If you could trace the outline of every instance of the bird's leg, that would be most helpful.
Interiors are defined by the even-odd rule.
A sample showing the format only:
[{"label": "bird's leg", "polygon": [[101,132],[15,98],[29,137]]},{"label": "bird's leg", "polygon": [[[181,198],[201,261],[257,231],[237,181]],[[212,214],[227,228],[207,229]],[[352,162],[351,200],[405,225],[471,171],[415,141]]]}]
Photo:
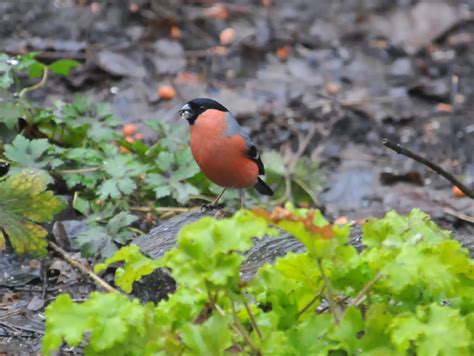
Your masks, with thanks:
[{"label": "bird's leg", "polygon": [[218,204],[218,202],[226,190],[228,188],[224,188],[222,192],[217,196],[211,204],[203,204],[203,207],[202,205],[201,209],[203,212],[210,211],[219,207]]},{"label": "bird's leg", "polygon": [[244,209],[244,197],[245,193],[244,189],[239,189],[240,203],[240,208],[243,209]]}]

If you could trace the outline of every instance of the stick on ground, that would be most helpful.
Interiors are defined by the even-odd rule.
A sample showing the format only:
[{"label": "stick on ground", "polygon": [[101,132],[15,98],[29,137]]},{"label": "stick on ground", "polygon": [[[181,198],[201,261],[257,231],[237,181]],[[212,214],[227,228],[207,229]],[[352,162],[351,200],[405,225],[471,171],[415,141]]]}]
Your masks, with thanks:
[{"label": "stick on ground", "polygon": [[474,191],[466,186],[458,179],[452,174],[448,172],[442,168],[438,165],[415,153],[407,149],[402,147],[398,144],[396,144],[384,138],[382,141],[382,144],[400,154],[404,155],[418,162],[423,164],[445,178],[460,189],[464,194],[474,200]]},{"label": "stick on ground", "polygon": [[81,263],[73,258],[72,256],[60,247],[53,242],[48,240],[48,243],[53,250],[59,254],[60,254],[63,259],[82,273],[88,276],[101,288],[108,292],[120,292],[114,288],[109,284]]}]

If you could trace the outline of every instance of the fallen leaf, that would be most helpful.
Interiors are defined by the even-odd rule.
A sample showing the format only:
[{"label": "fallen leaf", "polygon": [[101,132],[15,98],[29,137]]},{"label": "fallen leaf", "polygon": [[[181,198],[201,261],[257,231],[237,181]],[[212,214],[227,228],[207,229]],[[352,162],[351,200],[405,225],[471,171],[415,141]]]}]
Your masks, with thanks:
[{"label": "fallen leaf", "polygon": [[225,46],[230,44],[233,43],[236,37],[236,32],[234,29],[229,27],[229,28],[224,29],[220,34],[219,39],[220,39],[220,43]]}]

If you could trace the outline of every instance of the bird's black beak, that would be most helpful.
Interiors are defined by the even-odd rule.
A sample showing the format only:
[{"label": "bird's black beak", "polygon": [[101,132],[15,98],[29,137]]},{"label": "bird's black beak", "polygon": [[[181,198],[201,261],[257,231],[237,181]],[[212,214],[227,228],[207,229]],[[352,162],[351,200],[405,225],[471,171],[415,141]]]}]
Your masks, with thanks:
[{"label": "bird's black beak", "polygon": [[186,120],[190,119],[193,115],[192,109],[191,108],[189,104],[185,104],[179,111],[180,118],[182,119],[186,119]]}]

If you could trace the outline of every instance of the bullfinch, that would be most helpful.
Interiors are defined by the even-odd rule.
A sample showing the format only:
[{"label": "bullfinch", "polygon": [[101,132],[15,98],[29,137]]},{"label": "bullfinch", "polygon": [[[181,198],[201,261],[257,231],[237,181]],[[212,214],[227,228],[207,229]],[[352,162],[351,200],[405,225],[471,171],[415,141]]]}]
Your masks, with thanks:
[{"label": "bullfinch", "polygon": [[190,145],[193,156],[203,173],[214,183],[224,188],[214,201],[211,207],[216,207],[219,200],[227,188],[235,188],[240,189],[241,205],[243,202],[243,188],[254,187],[260,194],[272,196],[274,191],[258,176],[265,174],[264,166],[256,147],[246,131],[240,126],[232,114],[222,105],[214,100],[206,98],[196,98],[186,103],[179,111],[180,117],[187,120],[190,125]]}]

